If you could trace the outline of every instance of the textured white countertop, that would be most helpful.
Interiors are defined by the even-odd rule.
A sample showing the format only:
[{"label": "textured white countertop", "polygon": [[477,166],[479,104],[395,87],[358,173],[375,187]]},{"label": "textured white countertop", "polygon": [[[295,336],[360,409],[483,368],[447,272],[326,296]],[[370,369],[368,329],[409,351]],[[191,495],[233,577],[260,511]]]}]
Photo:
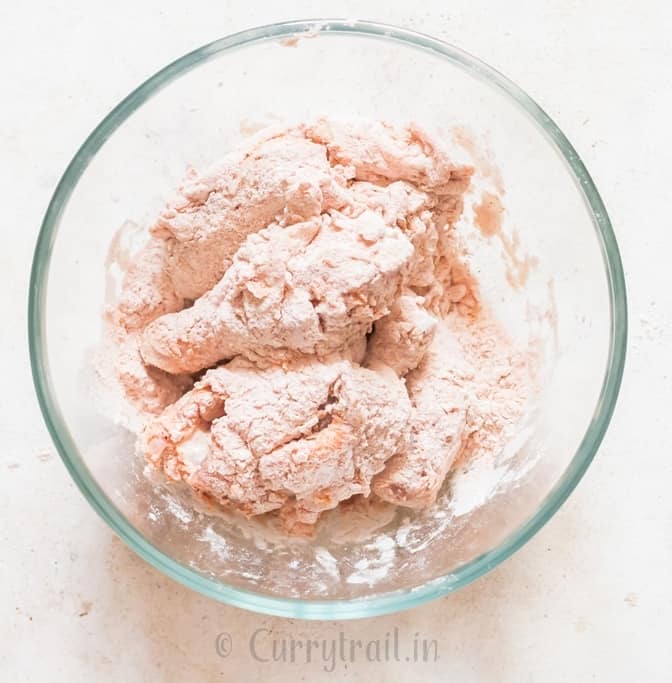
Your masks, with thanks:
[{"label": "textured white countertop", "polygon": [[[667,2],[549,0],[506,3],[476,0],[374,3],[294,0],[282,3],[175,1],[24,0],[0,5],[0,186],[2,193],[0,268],[0,378],[0,679],[10,681],[108,681],[337,680],[370,681],[415,678],[431,681],[541,681],[668,681],[672,679],[672,496],[672,266],[672,194],[669,181],[672,164],[672,10]],[[321,15],[361,17],[399,24],[435,35],[474,53],[512,78],[544,107],[570,138],[593,174],[614,223],[626,270],[631,326],[629,353],[621,396],[609,432],[593,465],[568,502],[537,536],[502,566],[458,593],[406,613],[356,622],[304,622],[259,616],[212,602],[164,577],[129,551],[92,511],[69,478],[42,424],[29,373],[26,331],[26,301],[30,260],[40,221],[59,176],[81,141],[119,99],[161,66],[198,45],[240,29],[277,20]],[[396,628],[405,646],[417,637],[437,640],[437,662],[337,662],[333,674],[321,659],[308,665],[258,662],[250,653],[249,640],[257,629],[269,629],[259,656],[270,656],[270,639],[372,639],[383,639]],[[219,656],[214,642],[223,631],[231,635],[231,654]]]}]

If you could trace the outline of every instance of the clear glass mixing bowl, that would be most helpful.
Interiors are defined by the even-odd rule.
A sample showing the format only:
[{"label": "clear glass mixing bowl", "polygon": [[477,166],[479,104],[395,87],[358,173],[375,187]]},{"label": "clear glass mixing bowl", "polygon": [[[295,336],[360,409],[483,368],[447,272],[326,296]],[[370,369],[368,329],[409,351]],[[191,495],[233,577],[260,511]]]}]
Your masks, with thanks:
[{"label": "clear glass mixing bowl", "polygon": [[[357,21],[295,21],[256,28],[212,42],[168,65],[125,98],[88,137],[66,170],[47,209],[34,256],[29,305],[30,350],[35,385],[45,420],[66,466],[91,505],[138,554],[170,576],[215,599],[261,612],[304,618],[341,618],[367,616],[408,608],[457,589],[496,566],[529,539],[563,503],[591,462],[612,414],[622,374],[626,342],[626,298],[620,258],[608,216],[588,172],[561,131],[529,97],[506,78],[472,56],[435,39],[395,27]],[[534,328],[546,325],[553,332],[539,348],[544,381],[520,438],[502,455],[487,494],[473,503],[449,507],[451,488],[432,515],[399,514],[372,539],[339,543],[324,533],[313,542],[288,544],[262,541],[225,520],[197,513],[174,491],[144,477],[133,453],[133,436],[99,410],[89,355],[100,339],[106,251],[117,228],[129,218],[141,223],[156,214],[188,165],[206,166],[238,142],[246,127],[259,123],[307,118],[325,113],[337,117],[411,119],[441,131],[459,123],[485,135],[505,184],[506,223],[539,262],[526,288],[514,291],[498,272],[484,279],[512,334],[537,344]],[[469,490],[471,474],[468,467],[450,487]],[[481,250],[499,249],[489,241]]]}]

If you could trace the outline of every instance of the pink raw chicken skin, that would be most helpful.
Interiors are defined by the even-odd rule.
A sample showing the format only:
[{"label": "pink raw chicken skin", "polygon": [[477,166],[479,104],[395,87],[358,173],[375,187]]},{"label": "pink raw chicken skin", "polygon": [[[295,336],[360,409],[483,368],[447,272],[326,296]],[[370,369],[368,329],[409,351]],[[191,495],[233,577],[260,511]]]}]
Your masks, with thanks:
[{"label": "pink raw chicken skin", "polygon": [[277,220],[285,224],[305,221],[341,204],[341,188],[339,175],[332,172],[324,147],[305,138],[299,129],[274,133],[262,133],[254,144],[243,150],[231,154],[220,164],[203,175],[192,169],[177,198],[172,201],[151,230],[153,234],[165,240],[167,248],[166,270],[179,297],[195,300],[210,290],[227,270],[238,248],[248,235],[257,232]]},{"label": "pink raw chicken skin", "polygon": [[317,521],[319,513],[356,494],[369,495],[371,480],[392,456],[405,450],[409,434],[410,402],[404,386],[392,371],[375,372],[348,361],[320,362],[301,362],[287,369],[275,367],[263,370],[239,358],[226,365],[210,371],[192,389],[144,428],[137,449],[174,480],[183,480],[213,502],[237,509],[249,516],[279,509],[288,530]]},{"label": "pink raw chicken skin", "polygon": [[353,338],[365,336],[374,321],[386,315],[396,295],[413,252],[412,244],[400,231],[386,226],[378,213],[366,212],[355,218],[325,216],[284,228],[275,224],[247,238],[224,276],[214,288],[186,310],[157,318],[143,333],[141,348],[144,360],[170,373],[194,372],[238,355],[280,362],[298,354],[324,356],[337,351]]},{"label": "pink raw chicken skin", "polygon": [[[475,433],[488,417],[489,449],[517,413],[510,410],[502,427],[485,408],[478,412],[479,362],[492,366],[491,339],[477,330],[499,335],[501,351],[495,362],[509,366],[507,386],[521,398],[522,367],[511,362],[507,343],[482,306],[455,230],[474,169],[452,163],[443,145],[416,125],[398,126],[377,122],[338,122],[322,119],[293,127],[267,129],[204,174],[191,169],[179,192],[153,226],[148,244],[127,269],[117,304],[108,314],[119,347],[117,371],[127,396],[147,416],[137,450],[171,480],[186,482],[202,499],[247,515],[274,514],[289,534],[311,535],[321,513],[356,495],[412,508],[430,507],[457,457],[481,447]],[[509,401],[510,395],[495,392],[490,401]]]}]

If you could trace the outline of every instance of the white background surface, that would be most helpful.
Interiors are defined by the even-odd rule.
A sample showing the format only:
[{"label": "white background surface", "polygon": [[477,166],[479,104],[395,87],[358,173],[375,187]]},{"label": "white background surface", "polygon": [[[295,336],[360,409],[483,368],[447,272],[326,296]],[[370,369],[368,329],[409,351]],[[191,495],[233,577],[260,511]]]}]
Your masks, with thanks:
[{"label": "white background surface", "polygon": [[[669,3],[553,0],[505,3],[478,0],[401,3],[293,1],[283,3],[191,1],[5,1],[0,4],[0,236],[0,628],[0,679],[10,681],[111,681],[336,680],[519,681],[672,681],[672,496],[672,265],[672,192],[669,188],[672,164],[672,10]],[[29,373],[26,333],[26,300],[30,261],[41,218],[60,174],[82,140],[116,102],[154,71],[192,48],[233,31],[277,20],[321,15],[361,17],[399,24],[435,35],[476,54],[520,84],[549,112],[575,145],[597,182],[613,221],[626,268],[631,318],[630,347],[622,393],[611,427],[593,466],[565,506],[531,542],[495,571],[455,595],[402,614],[356,622],[312,623],[263,617],[211,602],[164,577],[131,553],[89,508],[55,453],[38,410]],[[270,628],[277,638],[381,638],[395,626],[406,643],[416,634],[439,642],[437,663],[355,663],[326,675],[321,662],[306,666],[254,662],[247,645],[255,628]],[[231,633],[233,650],[228,658],[218,657],[213,641],[223,631]]]}]

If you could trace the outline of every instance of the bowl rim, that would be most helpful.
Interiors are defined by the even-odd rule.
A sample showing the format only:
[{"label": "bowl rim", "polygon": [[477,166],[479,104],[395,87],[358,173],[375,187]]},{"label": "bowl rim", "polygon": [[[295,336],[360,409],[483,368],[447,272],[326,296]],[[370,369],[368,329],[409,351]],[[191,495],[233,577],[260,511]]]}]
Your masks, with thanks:
[{"label": "bowl rim", "polygon": [[[497,566],[529,540],[556,512],[576,486],[595,456],[612,416],[622,379],[627,341],[627,309],[625,283],[621,259],[612,226],[599,193],[585,166],[568,140],[551,118],[521,89],[506,77],[479,59],[443,41],[415,31],[377,22],[342,19],[312,19],[280,22],[248,29],[211,42],[175,60],[146,80],[118,104],[89,135],[70,162],[56,188],[46,211],[36,244],[31,271],[28,308],[29,351],[33,380],[42,414],[53,441],[67,469],[89,503],[118,536],[135,552],[166,575],[207,596],[228,604],[265,614],[308,619],[343,619],[375,616],[411,608],[447,594],[466,585]],[[316,33],[342,34],[390,41],[437,55],[504,93],[533,119],[539,129],[566,164],[590,214],[603,257],[609,291],[610,331],[608,361],[598,401],[591,421],[577,450],[566,470],[533,515],[492,549],[448,574],[416,587],[363,598],[340,600],[308,600],[275,597],[226,585],[178,562],[151,544],[127,521],[90,474],[71,436],[58,406],[52,386],[45,342],[45,299],[50,260],[61,216],[74,188],[93,157],[115,130],[150,97],[177,78],[199,65],[225,52],[257,43]]]}]

